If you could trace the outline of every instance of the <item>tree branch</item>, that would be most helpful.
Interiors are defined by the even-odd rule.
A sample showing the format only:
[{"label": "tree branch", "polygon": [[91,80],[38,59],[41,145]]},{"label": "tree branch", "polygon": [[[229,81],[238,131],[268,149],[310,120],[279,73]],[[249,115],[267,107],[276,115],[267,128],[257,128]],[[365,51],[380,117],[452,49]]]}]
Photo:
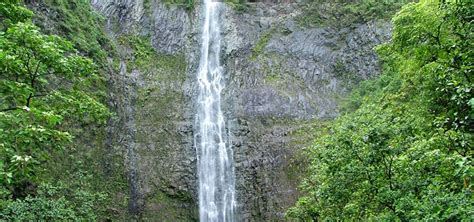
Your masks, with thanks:
[{"label": "tree branch", "polygon": [[37,94],[32,96],[32,98],[41,97],[42,97],[50,95],[49,92],[44,93],[46,94]]},{"label": "tree branch", "polygon": [[31,100],[33,97],[33,93],[30,93],[27,99],[26,103],[26,107],[30,107]]},{"label": "tree branch", "polygon": [[39,60],[35,69],[35,71],[33,77],[36,78],[38,73],[39,67],[41,64],[41,63]]},{"label": "tree branch", "polygon": [[15,110],[22,109],[24,108],[18,107],[11,107],[9,108],[8,108],[0,110],[0,112],[5,112]]}]

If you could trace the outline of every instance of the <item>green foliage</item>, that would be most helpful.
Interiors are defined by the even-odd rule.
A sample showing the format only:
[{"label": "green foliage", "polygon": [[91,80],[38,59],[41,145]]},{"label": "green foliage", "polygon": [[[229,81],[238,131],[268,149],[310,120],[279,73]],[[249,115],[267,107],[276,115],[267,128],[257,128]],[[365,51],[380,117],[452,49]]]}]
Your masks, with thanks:
[{"label": "green foliage", "polygon": [[255,60],[258,56],[259,55],[263,53],[264,49],[267,45],[271,37],[275,30],[273,29],[270,30],[262,34],[258,41],[252,50],[252,54],[250,58],[253,60]]},{"label": "green foliage", "polygon": [[163,0],[163,2],[169,5],[176,5],[184,7],[189,10],[195,9],[194,8],[195,4],[194,0]]},{"label": "green foliage", "polygon": [[[92,59],[94,63],[98,66],[97,73],[94,78],[93,89],[90,93],[99,98],[102,102],[105,98],[106,85],[104,77],[110,69],[107,59],[109,57],[117,57],[117,52],[114,43],[108,38],[104,31],[105,21],[103,17],[93,10],[90,1],[82,0],[78,1],[58,0],[46,0],[39,3],[39,6],[34,7],[35,13],[33,20],[35,24],[39,26],[44,33],[51,34],[55,34],[63,37],[70,41],[79,54]],[[40,10],[46,8],[48,10]]]},{"label": "green foliage", "polygon": [[0,4],[0,30],[4,30],[9,24],[12,24],[25,21],[29,19],[33,16],[33,13],[27,9],[17,4],[21,1],[17,0],[3,0]]},{"label": "green foliage", "polygon": [[[118,39],[118,43],[122,46],[126,47],[130,49],[131,53],[127,58],[127,68],[132,69],[138,69],[144,72],[150,72],[154,69],[158,69],[158,71],[162,71],[168,74],[174,73],[172,75],[168,75],[174,78],[178,78],[182,77],[186,70],[186,65],[185,58],[181,55],[168,55],[156,52],[151,43],[150,39],[147,37],[133,35],[135,36],[122,36]],[[161,75],[163,77],[167,75]]]},{"label": "green foliage", "polygon": [[347,68],[346,67],[343,61],[339,60],[338,59],[334,65],[334,73],[337,78],[343,81],[343,85],[349,89],[356,85],[361,81],[361,77],[356,74]]},{"label": "green foliage", "polygon": [[46,184],[41,184],[38,188],[35,196],[28,196],[24,199],[10,200],[4,202],[0,213],[0,217],[9,221],[95,221],[99,219],[99,215],[105,211],[104,206],[106,195],[103,193],[91,191],[83,186],[80,181],[84,180],[83,175],[76,178],[76,187],[70,187],[61,182],[56,185]]},{"label": "green foliage", "polygon": [[286,213],[290,217],[306,220],[346,220],[350,219],[384,221],[402,220],[445,221],[469,221],[473,216],[474,203],[472,181],[474,177],[473,156],[473,105],[472,60],[473,56],[472,13],[472,3],[465,1],[447,1],[443,3],[423,2],[406,5],[393,19],[395,27],[392,42],[379,47],[378,52],[383,62],[383,73],[380,78],[363,83],[353,94],[345,114],[333,122],[327,134],[318,138],[308,153],[311,158],[310,173],[301,185],[305,195]]},{"label": "green foliage", "polygon": [[111,55],[115,52],[114,47],[110,40],[107,37],[103,29],[104,18],[92,9],[90,1],[82,0],[77,1],[63,0],[45,0],[43,4],[48,8],[48,12],[37,11],[35,17],[35,22],[46,32],[57,34],[66,38],[73,43],[74,47],[83,55],[93,59],[98,65],[106,65],[106,57]]},{"label": "green foliage", "polygon": [[243,12],[248,9],[247,0],[225,0],[223,1],[232,7],[232,8],[238,12]]},{"label": "green foliage", "polygon": [[[29,21],[8,24],[6,32],[0,32],[0,157],[0,183],[2,187],[0,191],[0,198],[21,198],[35,193],[35,184],[41,181],[40,175],[44,165],[50,158],[52,152],[65,148],[73,141],[73,135],[67,130],[67,126],[73,124],[104,124],[109,115],[108,109],[93,96],[87,93],[101,79],[97,77],[96,68],[91,59],[79,56],[71,43],[57,36],[42,34],[38,28]],[[12,7],[22,7],[16,4]]]},{"label": "green foliage", "polygon": [[414,0],[386,0],[382,1],[372,0],[350,0],[352,1],[342,0],[331,1],[325,0],[310,0],[306,3],[306,7],[303,13],[297,20],[300,25],[304,27],[337,26],[335,27],[347,27],[356,23],[363,23],[375,19],[388,18],[397,11],[404,5]]}]

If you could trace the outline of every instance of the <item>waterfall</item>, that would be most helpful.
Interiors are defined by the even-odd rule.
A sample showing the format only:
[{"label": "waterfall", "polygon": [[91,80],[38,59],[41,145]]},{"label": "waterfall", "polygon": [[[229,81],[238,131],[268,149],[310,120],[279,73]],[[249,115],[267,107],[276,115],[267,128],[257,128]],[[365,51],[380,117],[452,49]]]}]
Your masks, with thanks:
[{"label": "waterfall", "polygon": [[200,221],[223,222],[234,221],[235,195],[235,181],[233,159],[231,150],[225,128],[225,119],[221,109],[221,95],[223,88],[223,80],[224,70],[220,63],[221,37],[220,38],[219,10],[221,3],[210,0],[204,0],[204,22],[202,28],[202,36],[200,61],[197,79],[199,84],[198,109],[196,120],[199,127],[195,140],[195,144],[198,157],[199,199],[199,205]]}]

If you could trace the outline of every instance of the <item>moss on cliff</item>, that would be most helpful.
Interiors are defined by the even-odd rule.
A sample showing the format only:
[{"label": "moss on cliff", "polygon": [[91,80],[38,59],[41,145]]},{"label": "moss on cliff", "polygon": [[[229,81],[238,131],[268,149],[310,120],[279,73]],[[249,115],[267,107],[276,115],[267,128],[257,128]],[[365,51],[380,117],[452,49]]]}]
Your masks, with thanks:
[{"label": "moss on cliff", "polygon": [[252,53],[250,57],[251,60],[254,60],[260,55],[264,52],[264,49],[268,43],[272,35],[275,31],[274,29],[271,29],[267,31],[263,33],[262,33],[258,41],[255,45],[253,49],[252,48]]},{"label": "moss on cliff", "polygon": [[361,23],[376,19],[388,19],[394,14],[405,4],[409,2],[413,2],[415,0],[399,0],[377,1],[370,0],[350,1],[313,0],[306,2],[303,12],[297,19],[300,26],[307,27],[348,27],[354,24]]},{"label": "moss on cliff", "polygon": [[[175,5],[179,6],[184,7],[188,10],[190,10],[194,9],[195,5],[195,0],[164,0],[161,2],[163,2],[168,5]],[[147,0],[145,1],[149,1],[151,0]]]},{"label": "moss on cliff", "polygon": [[111,69],[110,65],[107,61],[107,57],[114,58],[118,56],[115,44],[106,34],[104,29],[105,25],[105,20],[101,15],[94,11],[88,1],[51,0],[46,0],[39,2],[33,2],[28,6],[35,12],[34,23],[43,29],[42,30],[48,34],[55,34],[66,38],[73,43],[75,48],[83,55],[92,58],[99,69],[100,75],[100,80],[95,84],[96,89],[93,93],[99,97],[102,101],[106,102],[106,78]]},{"label": "moss on cliff", "polygon": [[175,55],[164,54],[156,52],[153,47],[149,38],[144,36],[130,35],[132,36],[121,36],[118,38],[118,42],[122,47],[126,47],[128,51],[127,55],[125,56],[128,66],[127,65],[128,70],[137,69],[144,73],[149,73],[155,71],[159,72],[161,75],[155,75],[156,79],[153,80],[164,80],[161,78],[174,79],[179,79],[184,81],[186,68],[186,61],[183,54]]},{"label": "moss on cliff", "polygon": [[298,121],[292,121],[298,128],[290,132],[290,135],[293,139],[291,143],[296,147],[300,147],[301,149],[296,150],[294,154],[290,159],[288,164],[285,169],[286,174],[291,181],[294,182],[295,186],[300,183],[303,178],[307,175],[307,167],[310,161],[307,155],[307,151],[313,143],[314,139],[319,137],[327,132],[330,121],[324,120],[302,120]]},{"label": "moss on cliff", "polygon": [[129,185],[125,173],[125,168],[122,156],[120,152],[111,152],[105,149],[106,134],[104,128],[97,129],[93,126],[83,126],[73,134],[77,135],[81,135],[77,140],[75,145],[66,150],[56,152],[52,155],[52,159],[46,167],[48,170],[46,174],[42,175],[46,180],[54,184],[59,183],[70,189],[81,189],[90,192],[97,192],[105,194],[103,204],[99,209],[95,209],[99,218],[104,219],[118,220],[127,218],[126,213],[126,209],[128,202],[128,195]]},{"label": "moss on cliff", "polygon": [[[126,216],[128,201],[129,185],[127,179],[123,151],[107,143],[109,135],[104,127],[99,128],[94,125],[87,125],[75,126],[73,122],[71,128],[76,138],[75,144],[65,151],[54,152],[52,159],[47,167],[47,173],[43,176],[46,182],[59,182],[72,189],[79,184],[85,189],[106,194],[102,209],[97,209],[99,218],[114,220],[126,220]],[[107,97],[107,85],[106,80],[113,69],[107,61],[107,57],[118,58],[115,43],[108,38],[104,30],[105,20],[92,9],[88,1],[47,0],[39,2],[33,2],[29,6],[35,13],[34,22],[47,33],[60,35],[71,41],[81,54],[92,58],[99,69],[100,79],[94,86],[94,94],[104,102]]]},{"label": "moss on cliff", "polygon": [[235,11],[239,12],[243,12],[247,10],[248,9],[247,0],[224,0],[224,2],[232,7]]},{"label": "moss on cliff", "polygon": [[342,82],[342,86],[346,88],[347,90],[351,90],[353,87],[358,85],[363,79],[363,78],[347,68],[345,62],[339,59],[337,59],[335,63],[333,65],[333,70],[334,76]]},{"label": "moss on cliff", "polygon": [[89,2],[85,1],[53,0],[46,0],[42,2],[31,4],[36,13],[36,22],[42,29],[52,33],[64,36],[74,43],[75,47],[84,54],[94,59],[98,65],[105,65],[105,59],[108,53],[114,53],[113,45],[104,32],[104,18],[93,10]]},{"label": "moss on cliff", "polygon": [[147,36],[129,35],[117,37],[118,47],[122,54],[122,59],[127,65],[127,71],[137,78],[136,100],[133,106],[141,112],[133,113],[135,122],[136,138],[135,136],[136,147],[135,151],[140,160],[138,167],[139,182],[145,187],[140,188],[143,196],[143,213],[139,219],[146,220],[168,221],[166,220],[187,221],[196,220],[197,210],[194,200],[183,184],[176,184],[177,176],[182,167],[170,160],[176,159],[179,152],[183,152],[180,147],[186,142],[185,135],[177,131],[177,124],[185,119],[183,110],[185,106],[186,99],[181,88],[186,80],[186,72],[187,66],[186,59],[183,54],[167,54],[156,52]]},{"label": "moss on cliff", "polygon": [[[182,94],[173,89],[173,85],[180,85],[186,80],[186,60],[183,54],[171,55],[156,52],[153,47],[149,38],[142,36],[133,35],[131,36],[119,36],[118,41],[121,47],[125,47],[127,54],[123,56],[127,64],[127,71],[130,72],[137,69],[141,74],[141,81],[148,83],[138,89],[138,98],[137,105],[142,108],[151,103],[155,106],[155,110],[166,112],[170,105],[177,103],[182,99]],[[166,115],[159,114],[150,118],[159,118]]]},{"label": "moss on cliff", "polygon": [[159,191],[149,197],[147,201],[153,203],[142,217],[141,219],[145,221],[198,221],[197,214],[198,216],[198,208],[189,209],[193,207],[188,205],[183,205],[183,202],[178,198],[174,196],[170,196],[163,192]]}]

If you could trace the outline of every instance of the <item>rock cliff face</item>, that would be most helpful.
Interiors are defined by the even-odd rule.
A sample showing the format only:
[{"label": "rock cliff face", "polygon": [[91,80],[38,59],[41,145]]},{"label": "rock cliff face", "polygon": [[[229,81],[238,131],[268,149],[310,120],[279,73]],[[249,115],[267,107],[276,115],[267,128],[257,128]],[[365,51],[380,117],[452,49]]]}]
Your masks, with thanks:
[{"label": "rock cliff face", "polygon": [[[297,3],[273,4],[256,3],[246,11],[238,13],[228,6],[223,11],[224,23],[222,32],[225,46],[222,59],[226,72],[224,100],[224,109],[234,154],[237,181],[238,221],[267,221],[284,220],[284,211],[296,201],[298,184],[295,154],[311,142],[308,129],[315,126],[310,123],[338,116],[338,100],[355,84],[378,73],[377,59],[373,51],[374,46],[389,39],[391,25],[382,21],[374,21],[345,28],[305,28],[298,25],[295,18],[301,15],[301,7]],[[110,91],[111,105],[117,113],[117,119],[110,124],[108,145],[118,152],[124,153],[130,186],[129,211],[145,220],[168,221],[184,221],[197,220],[196,157],[193,145],[194,113],[196,90],[195,75],[199,59],[200,21],[199,4],[193,11],[152,0],[92,0],[93,7],[106,17],[106,28],[109,35],[119,43],[119,72],[110,72]],[[140,36],[150,41],[156,54],[145,60],[140,58],[130,41],[124,41],[131,36]]]}]

